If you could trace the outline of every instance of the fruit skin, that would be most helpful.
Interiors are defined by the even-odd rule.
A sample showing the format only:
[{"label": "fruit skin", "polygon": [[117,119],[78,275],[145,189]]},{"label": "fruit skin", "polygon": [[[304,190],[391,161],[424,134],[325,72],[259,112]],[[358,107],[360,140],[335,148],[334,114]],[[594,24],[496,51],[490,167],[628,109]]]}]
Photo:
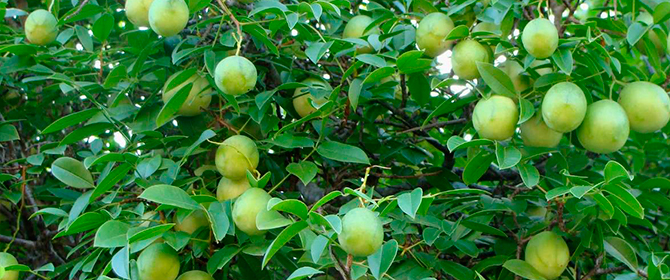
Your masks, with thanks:
[{"label": "fruit skin", "polygon": [[184,273],[180,275],[177,279],[178,280],[214,280],[214,278],[209,274],[203,271],[197,270],[193,270]]},{"label": "fruit skin", "polygon": [[[294,108],[300,117],[304,117],[318,110],[311,104],[310,100],[314,100],[313,103],[320,105],[324,104],[327,100],[326,96],[316,99],[311,94],[309,90],[305,87],[301,87],[295,89],[293,97],[293,104]],[[309,85],[312,88],[322,88],[329,91],[332,91],[332,87],[324,81],[316,78],[310,77],[301,82],[301,83]]]},{"label": "fruit skin", "polygon": [[219,62],[215,70],[215,81],[218,88],[226,94],[237,96],[248,92],[254,88],[257,80],[257,72],[256,68],[252,62],[245,58],[240,56],[229,56]]},{"label": "fruit skin", "polygon": [[149,23],[152,30],[163,37],[168,37],[176,35],[186,27],[189,16],[189,11],[188,6],[184,0],[154,0],[150,6],[149,11]]},{"label": "fruit skin", "polygon": [[525,48],[528,52],[536,58],[541,59],[548,58],[554,53],[558,46],[558,32],[555,26],[549,20],[542,18],[538,18],[529,22],[525,27],[522,34],[522,41]]},{"label": "fruit skin", "polygon": [[529,88],[531,83],[531,78],[526,74],[524,74],[524,70],[522,65],[520,65],[517,61],[513,60],[507,60],[497,67],[508,75],[512,81],[515,89],[518,92],[522,92]]},{"label": "fruit skin", "polygon": [[[4,252],[0,252],[0,267],[5,267],[19,264],[15,257],[12,255],[8,253]],[[19,275],[19,271],[5,271],[4,275],[0,280],[18,280]]]},{"label": "fruit skin", "polygon": [[54,41],[58,34],[58,28],[57,26],[58,22],[54,15],[43,9],[39,9],[30,13],[25,22],[24,26],[26,38],[32,43],[38,45],[46,45]]},{"label": "fruit skin", "polygon": [[541,275],[550,280],[558,278],[563,272],[569,263],[570,255],[569,249],[562,237],[551,231],[545,231],[534,236],[527,244],[525,252],[525,261],[535,268]]},{"label": "fruit skin", "polygon": [[597,153],[611,153],[620,149],[625,143],[629,134],[629,122],[625,110],[617,103],[610,100],[601,100],[589,105],[583,122],[576,132],[579,141],[586,150]]},{"label": "fruit skin", "polygon": [[548,127],[555,131],[564,133],[569,132],[577,128],[582,122],[586,113],[587,107],[587,101],[582,90],[576,84],[569,82],[562,82],[552,86],[546,94],[542,103],[541,107],[543,119]]},{"label": "fruit skin", "polygon": [[432,57],[437,57],[451,47],[453,41],[451,40],[446,41],[444,40],[454,27],[453,21],[445,14],[439,12],[435,12],[429,14],[420,21],[416,34],[416,40],[418,48],[424,50],[426,55]]},{"label": "fruit skin", "polygon": [[659,86],[649,82],[640,81],[630,83],[624,87],[620,94],[618,102],[626,112],[630,125],[631,130],[641,133],[649,133],[659,130],[665,126],[670,119],[670,99],[665,91]]},{"label": "fruit skin", "polygon": [[177,278],[180,266],[179,259],[176,251],[168,245],[164,243],[157,244],[152,244],[142,251],[137,260],[140,280],[173,280]]},{"label": "fruit skin", "polygon": [[174,224],[175,222],[174,229],[177,231],[182,231],[192,235],[195,231],[202,227],[209,227],[209,222],[204,211],[200,210],[196,210],[187,216],[180,222],[176,215],[174,217]]},{"label": "fruit skin", "polygon": [[256,224],[256,218],[259,213],[263,211],[267,211],[267,202],[272,198],[265,190],[258,188],[251,188],[245,192],[234,202],[232,213],[233,220],[237,228],[249,235],[260,235],[266,232],[265,231],[259,230]]},{"label": "fruit skin", "polygon": [[338,242],[347,253],[359,257],[366,257],[376,252],[381,247],[384,238],[383,227],[381,221],[374,212],[366,208],[355,208],[346,213],[342,220],[342,230],[338,237]]},{"label": "fruit skin", "polygon": [[222,177],[218,184],[216,196],[219,201],[223,201],[233,199],[238,197],[247,190],[251,187],[249,182],[247,178],[245,177],[241,179],[237,180],[231,180],[225,177]]},{"label": "fruit skin", "polygon": [[[364,33],[365,29],[373,22],[373,19],[367,16],[363,15],[358,15],[353,17],[352,17],[346,25],[343,32],[343,38],[359,38],[373,34],[379,34],[380,32],[378,27],[374,27]],[[358,47],[357,50],[358,53],[369,53],[373,51],[372,46],[368,46],[364,47]]]},{"label": "fruit skin", "polygon": [[223,176],[233,180],[237,180],[246,177],[246,171],[249,170],[253,171],[258,166],[259,160],[259,155],[257,147],[254,141],[247,136],[239,135],[235,135],[226,139],[217,149],[215,158],[215,162],[217,169]]},{"label": "fruit skin", "polygon": [[174,74],[170,77],[168,79],[164,85],[163,90],[162,99],[164,103],[167,103],[171,97],[175,95],[178,91],[190,83],[192,83],[192,87],[186,100],[179,109],[178,114],[185,116],[195,116],[201,114],[201,108],[207,108],[211,101],[211,91],[212,91],[206,78],[199,75],[200,74],[195,74],[184,82],[173,88],[166,92],[166,90],[171,81],[181,73],[181,71]]},{"label": "fruit skin", "polygon": [[520,135],[525,145],[532,147],[542,147],[549,148],[556,147],[561,141],[563,134],[550,129],[544,122],[541,116],[541,112],[537,112],[533,117],[520,125]]},{"label": "fruit skin", "polygon": [[460,42],[454,47],[451,59],[452,66],[455,74],[459,76],[459,78],[471,80],[481,77],[476,64],[478,62],[487,62],[490,60],[489,51],[481,44],[475,40],[468,39]]},{"label": "fruit skin", "polygon": [[487,99],[480,100],[475,106],[472,117],[475,130],[479,133],[480,137],[492,140],[505,140],[513,136],[514,134],[519,115],[517,106],[511,98],[503,96],[495,95]]},{"label": "fruit skin", "polygon": [[125,10],[126,16],[133,24],[137,26],[148,27],[150,26],[149,19],[149,11],[150,7],[154,0],[128,0],[125,4]]}]

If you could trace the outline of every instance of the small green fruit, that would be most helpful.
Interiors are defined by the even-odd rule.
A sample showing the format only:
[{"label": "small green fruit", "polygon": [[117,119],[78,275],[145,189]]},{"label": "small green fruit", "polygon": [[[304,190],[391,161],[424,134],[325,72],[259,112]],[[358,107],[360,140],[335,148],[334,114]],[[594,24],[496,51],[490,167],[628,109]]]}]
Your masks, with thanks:
[{"label": "small green fruit", "polygon": [[32,43],[38,45],[46,45],[54,41],[58,34],[58,28],[57,26],[58,22],[54,15],[43,9],[39,9],[30,13],[25,22],[25,26],[24,26],[26,38]]},{"label": "small green fruit", "polygon": [[576,129],[582,122],[586,113],[587,107],[587,101],[581,88],[575,84],[570,82],[561,82],[551,87],[546,94],[542,103],[542,113],[543,119],[548,127],[557,132],[566,133]]},{"label": "small green fruit", "polygon": [[534,236],[527,244],[525,254],[525,261],[535,268],[542,276],[549,280],[558,278],[563,272],[569,263],[570,255],[569,249],[562,237],[550,231],[545,231]]},{"label": "small green fruit", "polygon": [[179,109],[178,114],[185,116],[192,116],[199,115],[202,109],[208,107],[211,101],[211,89],[206,78],[196,74],[177,86],[167,91],[166,90],[171,81],[182,72],[178,72],[169,77],[163,88],[162,101],[166,103],[181,89],[191,82],[192,87],[186,100]]},{"label": "small green fruit", "polygon": [[249,235],[260,235],[266,232],[265,231],[259,230],[256,223],[257,214],[267,210],[266,206],[271,197],[267,192],[259,188],[250,188],[241,195],[234,203],[232,213],[233,220],[237,228]]},{"label": "small green fruit", "polygon": [[177,280],[214,280],[214,278],[209,274],[203,271],[197,270],[193,270],[184,273],[177,278]]},{"label": "small green fruit", "polygon": [[227,94],[235,96],[243,94],[248,92],[254,88],[257,80],[257,70],[253,63],[244,57],[238,56],[229,56],[219,62],[215,70],[215,81],[220,90]]},{"label": "small green fruit", "polygon": [[659,86],[655,84],[643,81],[633,82],[625,86],[621,92],[618,102],[626,112],[632,130],[641,133],[649,133],[659,130],[665,126],[670,119],[670,100],[667,93]]},{"label": "small green fruit", "polygon": [[537,112],[533,117],[520,125],[520,135],[525,145],[532,147],[543,147],[550,148],[555,147],[559,144],[563,134],[550,129],[544,122],[541,116],[541,112]]},{"label": "small green fruit", "polygon": [[[4,268],[5,267],[19,264],[15,257],[12,255],[8,253],[4,252],[0,252],[0,267]],[[5,271],[4,276],[1,277],[0,280],[18,280],[19,275],[19,271]]]},{"label": "small green fruit", "polygon": [[[318,110],[312,104],[312,102],[318,105],[322,105],[328,100],[326,96],[316,99],[314,97],[306,87],[301,87],[295,89],[293,97],[293,104],[294,108],[300,117],[304,117]],[[332,91],[332,87],[324,81],[316,78],[311,77],[301,82],[304,84],[308,84],[311,88],[318,88],[329,91]]]},{"label": "small green fruit", "polygon": [[477,62],[489,62],[490,58],[489,53],[485,46],[474,40],[468,39],[460,42],[454,47],[451,59],[452,66],[455,74],[459,76],[459,78],[470,80],[481,77],[477,67]]},{"label": "small green fruit", "polygon": [[177,278],[180,267],[179,259],[176,251],[168,245],[163,243],[159,243],[157,244],[152,244],[142,251],[138,258],[137,262],[139,273],[139,280],[173,280]]},{"label": "small green fruit", "polygon": [[629,122],[625,110],[616,102],[609,100],[601,100],[589,105],[583,122],[577,130],[577,136],[579,141],[585,149],[597,153],[611,153],[617,151],[624,146],[629,134]]},{"label": "small green fruit", "polygon": [[503,96],[495,95],[487,99],[480,100],[475,106],[472,117],[475,130],[479,133],[480,137],[492,140],[505,140],[513,136],[514,134],[519,115],[517,106],[511,98]]},{"label": "small green fruit", "polygon": [[416,34],[416,40],[418,48],[425,51],[426,56],[437,57],[451,47],[453,40],[444,40],[454,27],[453,21],[445,14],[439,12],[435,12],[429,14],[420,21]]},{"label": "small green fruit", "polygon": [[248,178],[244,177],[238,180],[231,180],[225,177],[222,177],[218,184],[216,196],[219,201],[223,201],[233,199],[238,197],[247,190],[251,187]]},{"label": "small green fruit", "polygon": [[163,37],[168,37],[176,35],[186,27],[189,17],[189,11],[188,6],[184,0],[154,0],[151,4],[149,10],[149,23],[152,30]]},{"label": "small green fruit", "polygon": [[176,215],[174,217],[174,224],[175,222],[174,228],[176,231],[180,231],[185,232],[192,235],[195,231],[202,227],[209,227],[209,222],[204,211],[200,210],[196,210],[187,216],[180,222]]},{"label": "small green fruit", "polygon": [[524,68],[517,61],[513,60],[507,60],[497,67],[508,75],[512,81],[515,89],[518,92],[522,92],[529,88],[531,84],[531,77],[524,73]]},{"label": "small green fruit", "polygon": [[349,254],[359,257],[366,257],[376,252],[382,245],[384,238],[383,226],[380,220],[374,212],[366,208],[354,208],[345,215],[342,220],[342,230],[338,237],[338,241],[344,250]]},{"label": "small green fruit", "polygon": [[554,53],[558,46],[558,32],[555,26],[548,20],[544,18],[537,18],[528,23],[523,30],[522,37],[522,41],[525,48],[528,52],[536,58],[541,59],[548,58]]},{"label": "small green fruit", "polygon": [[[357,15],[350,19],[346,25],[343,32],[343,38],[359,38],[373,34],[379,34],[380,32],[378,27],[374,27],[364,33],[365,29],[373,22],[373,19],[367,16],[363,15]],[[362,47],[358,47],[357,50],[358,53],[369,53],[373,51],[373,47],[368,44],[368,46]]]},{"label": "small green fruit", "polygon": [[246,170],[254,171],[259,164],[259,155],[257,147],[254,141],[247,136],[239,135],[234,135],[225,140],[217,149],[215,158],[215,162],[217,169],[223,176],[233,180],[238,180],[246,177]]},{"label": "small green fruit", "polygon": [[127,17],[130,22],[137,26],[148,27],[150,26],[149,19],[149,11],[150,7],[154,0],[127,0],[125,4],[125,12]]}]

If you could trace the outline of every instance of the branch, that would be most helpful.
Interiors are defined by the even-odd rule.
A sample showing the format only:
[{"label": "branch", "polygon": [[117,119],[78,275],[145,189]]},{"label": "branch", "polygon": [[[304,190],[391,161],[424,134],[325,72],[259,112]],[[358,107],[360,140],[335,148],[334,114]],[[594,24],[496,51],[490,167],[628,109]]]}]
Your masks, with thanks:
[{"label": "branch", "polygon": [[21,246],[26,248],[33,249],[36,247],[36,242],[19,238],[13,238],[8,236],[0,235],[0,242],[6,243],[10,243],[13,239],[13,243]]},{"label": "branch", "polygon": [[66,17],[64,21],[66,21],[77,15],[79,13],[80,13],[83,8],[90,0],[85,0],[81,2],[81,3],[75,11],[67,17]]},{"label": "branch", "polygon": [[399,132],[397,133],[400,134],[417,131],[424,131],[428,130],[432,128],[448,126],[449,125],[465,123],[467,122],[467,120],[463,118],[459,119],[434,123],[424,126],[420,126],[409,129]]}]

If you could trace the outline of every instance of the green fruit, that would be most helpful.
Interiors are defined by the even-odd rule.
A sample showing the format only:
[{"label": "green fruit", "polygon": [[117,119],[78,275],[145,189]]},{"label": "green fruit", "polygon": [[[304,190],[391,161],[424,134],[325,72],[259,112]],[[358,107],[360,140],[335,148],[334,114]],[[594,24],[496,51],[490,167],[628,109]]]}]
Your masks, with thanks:
[{"label": "green fruit", "polygon": [[342,220],[342,230],[338,237],[338,241],[344,250],[349,254],[359,257],[366,257],[376,252],[382,245],[384,238],[383,226],[380,220],[374,212],[366,208],[354,208],[345,215]]},{"label": "green fruit", "polygon": [[[365,29],[373,22],[373,19],[367,16],[363,15],[357,15],[350,19],[346,25],[343,32],[343,38],[359,38],[373,34],[379,34],[380,32],[378,27],[374,27],[364,33]],[[358,47],[357,50],[358,53],[369,53],[373,51],[373,47],[369,45],[365,47]]]},{"label": "green fruit", "polygon": [[[648,30],[644,36],[650,40],[653,44],[656,50],[660,58],[664,55],[664,49],[661,40],[656,32],[652,29]],[[636,20],[643,23],[648,26],[653,26],[654,24],[653,16],[649,12],[643,11],[637,16]],[[644,41],[641,40],[636,43],[636,47],[642,54],[647,55]]]},{"label": "green fruit", "polygon": [[209,274],[203,271],[197,270],[193,270],[184,273],[177,278],[177,280],[214,280],[214,278]]},{"label": "green fruit", "polygon": [[266,232],[257,228],[256,219],[258,214],[267,210],[266,206],[271,197],[267,192],[259,188],[250,188],[241,195],[234,203],[232,213],[233,220],[237,228],[249,235],[260,235]]},{"label": "green fruit", "polygon": [[30,13],[25,22],[24,26],[26,38],[32,43],[38,45],[46,45],[54,41],[58,34],[58,28],[57,26],[58,22],[54,15],[43,9],[39,9]]},{"label": "green fruit", "polygon": [[667,93],[658,85],[652,83],[641,81],[633,82],[625,86],[621,92],[618,102],[626,112],[630,124],[630,128],[634,131],[642,133],[649,133],[659,130],[665,126],[670,119],[670,100]]},{"label": "green fruit", "polygon": [[569,249],[562,237],[550,231],[545,231],[534,236],[527,244],[525,254],[525,261],[535,268],[542,276],[549,280],[558,278],[563,272],[569,263],[570,255]]},{"label": "green fruit", "polygon": [[151,5],[154,0],[127,0],[125,4],[125,10],[126,16],[130,22],[137,26],[149,27],[149,10]]},{"label": "green fruit", "polygon": [[489,54],[489,50],[478,42],[474,40],[468,39],[460,42],[454,47],[451,62],[454,72],[457,75],[462,79],[472,80],[481,77],[477,67],[477,62],[489,62],[490,59]]},{"label": "green fruit", "polygon": [[518,92],[522,92],[529,88],[532,82],[530,76],[524,73],[524,68],[517,61],[511,60],[507,60],[497,67],[508,75],[512,81],[515,89]]},{"label": "green fruit", "polygon": [[206,215],[208,215],[202,210],[196,210],[187,216],[180,222],[176,215],[174,217],[174,224],[175,222],[174,228],[176,231],[180,231],[185,232],[191,235],[197,230],[202,227],[209,227],[209,222]]},{"label": "green fruit", "polygon": [[229,56],[219,62],[215,70],[215,81],[218,88],[226,94],[235,96],[243,94],[248,92],[254,88],[257,80],[257,72],[256,68],[252,62],[245,58],[240,56]]},{"label": "green fruit", "polygon": [[555,131],[563,133],[569,132],[577,128],[582,122],[586,113],[587,107],[587,101],[582,90],[576,84],[569,82],[562,82],[552,86],[546,94],[542,103],[542,113],[543,119],[548,127]]},{"label": "green fruit", "polygon": [[[0,252],[0,268],[2,268],[13,265],[17,265],[19,264],[15,257],[12,255],[8,253],[4,252]],[[18,280],[19,275],[19,271],[5,271],[4,276],[1,277],[0,280]]]},{"label": "green fruit", "polygon": [[541,112],[537,112],[533,117],[520,125],[520,135],[525,145],[532,147],[543,147],[550,148],[555,147],[559,144],[563,134],[550,129],[544,122],[541,116]]},{"label": "green fruit", "polygon": [[225,140],[217,149],[215,158],[215,162],[217,169],[223,176],[233,180],[238,180],[246,177],[246,170],[254,171],[258,165],[259,161],[259,155],[257,147],[253,140],[243,135],[234,135]]},{"label": "green fruit", "polygon": [[541,59],[548,58],[554,53],[558,46],[558,32],[555,26],[549,20],[542,18],[537,18],[528,23],[523,30],[522,37],[522,41],[525,49],[536,58]]},{"label": "green fruit", "polygon": [[163,243],[153,244],[142,251],[138,258],[137,263],[139,274],[139,280],[173,280],[177,278],[180,267],[179,259],[176,251],[168,245]]},{"label": "green fruit", "polygon": [[531,217],[546,217],[547,212],[547,208],[546,207],[534,206],[530,206],[530,204],[526,211],[527,215]]},{"label": "green fruit", "polygon": [[181,73],[181,70],[168,78],[163,88],[162,101],[166,103],[181,89],[187,85],[192,83],[192,87],[185,102],[181,106],[178,112],[178,114],[185,116],[192,116],[199,115],[202,109],[207,108],[211,101],[211,89],[206,78],[196,74],[189,78],[187,80],[167,91],[166,90],[171,81]]},{"label": "green fruit", "polygon": [[[301,87],[295,89],[293,97],[293,104],[294,108],[300,117],[304,117],[318,110],[312,104],[312,102],[318,105],[322,105],[328,100],[326,96],[316,99],[314,97],[306,87]],[[323,89],[328,91],[332,91],[332,87],[327,83],[320,79],[310,77],[300,83],[309,85],[312,88],[316,88]]]},{"label": "green fruit", "polygon": [[480,137],[492,140],[505,140],[513,136],[514,134],[519,115],[517,106],[511,98],[503,96],[495,95],[487,99],[480,100],[475,106],[472,117],[475,130],[479,133]]},{"label": "green fruit", "polygon": [[186,27],[189,17],[189,11],[188,6],[184,0],[154,0],[151,4],[149,10],[149,23],[152,30],[163,37],[168,37],[176,35]]},{"label": "green fruit", "polygon": [[429,14],[420,21],[416,34],[416,40],[418,48],[425,51],[426,56],[436,57],[443,53],[450,48],[453,41],[451,40],[444,40],[454,27],[453,21],[446,15],[439,12]]},{"label": "green fruit", "polygon": [[629,134],[629,122],[625,110],[616,102],[609,100],[600,100],[588,106],[587,112],[583,122],[577,130],[577,136],[579,141],[585,149],[597,153],[611,153],[620,149],[625,143]]},{"label": "green fruit", "polygon": [[219,201],[223,201],[233,199],[238,197],[247,190],[251,187],[248,178],[244,177],[238,180],[231,180],[225,177],[222,177],[218,184],[216,196]]}]

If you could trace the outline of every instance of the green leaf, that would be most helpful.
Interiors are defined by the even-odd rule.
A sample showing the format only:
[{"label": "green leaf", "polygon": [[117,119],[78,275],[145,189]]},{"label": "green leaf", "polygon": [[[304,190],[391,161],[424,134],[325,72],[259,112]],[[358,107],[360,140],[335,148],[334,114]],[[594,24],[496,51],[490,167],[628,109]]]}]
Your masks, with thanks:
[{"label": "green leaf", "polygon": [[97,19],[93,25],[92,31],[94,35],[98,40],[102,41],[106,41],[111,32],[114,27],[114,17],[108,13],[104,13],[101,17]]},{"label": "green leaf", "polygon": [[644,35],[650,27],[645,26],[639,22],[636,21],[631,24],[628,28],[626,36],[627,42],[628,40],[629,45],[634,46]]},{"label": "green leaf", "polygon": [[122,80],[126,78],[127,78],[127,73],[128,71],[125,65],[121,64],[120,64],[113,68],[113,69],[107,76],[103,85],[104,89],[110,89],[114,87]]},{"label": "green leaf", "polygon": [[226,205],[226,202],[221,202],[217,201],[210,204],[207,212],[211,222],[212,231],[216,240],[221,241],[225,237],[229,230],[230,225],[230,221]]},{"label": "green leaf", "polygon": [[95,235],[93,247],[110,248],[122,247],[127,244],[127,233],[130,228],[130,225],[119,221],[114,220],[110,220],[103,224],[97,231]]},{"label": "green leaf", "polygon": [[294,223],[284,229],[272,242],[268,248],[264,256],[262,263],[262,268],[264,268],[270,260],[279,250],[281,248],[296,235],[301,231],[309,226],[306,221],[300,221],[295,223]]},{"label": "green leaf", "polygon": [[307,219],[308,213],[308,209],[306,205],[302,201],[295,199],[290,199],[282,200],[278,198],[272,198],[268,203],[267,210],[272,210],[285,212],[293,214],[302,219]]},{"label": "green leaf", "polygon": [[625,178],[631,180],[633,180],[633,176],[629,174],[627,170],[619,163],[615,161],[609,161],[606,165],[604,169],[604,171],[605,183],[609,183],[613,182],[618,181],[617,179]]},{"label": "green leaf", "polygon": [[69,157],[61,157],[54,161],[51,166],[51,174],[65,184],[75,188],[83,189],[94,188],[93,178],[91,174],[80,161]]},{"label": "green leaf", "polygon": [[286,218],[277,211],[269,211],[264,209],[257,214],[256,219],[256,225],[259,230],[266,230],[284,227],[291,224],[293,222]]},{"label": "green leaf", "polygon": [[532,118],[535,113],[535,109],[533,103],[528,100],[524,98],[520,98],[519,100],[520,112],[518,123],[519,124],[523,123]]},{"label": "green leaf", "polygon": [[535,186],[539,183],[540,177],[539,171],[534,166],[527,163],[517,164],[517,168],[523,182],[526,187],[531,188]]},{"label": "green leaf", "polygon": [[520,161],[522,156],[520,151],[515,147],[511,145],[504,147],[498,142],[496,142],[496,156],[498,164],[499,169],[504,170],[502,169],[507,169],[516,166]]},{"label": "green leaf", "polygon": [[463,226],[470,229],[488,234],[494,235],[502,237],[507,237],[507,235],[502,231],[501,230],[491,226],[477,222],[472,221],[468,220],[464,220],[459,223]]},{"label": "green leaf", "polygon": [[504,263],[503,267],[507,269],[513,273],[521,277],[531,280],[548,280],[542,276],[535,268],[528,263],[522,260],[514,259],[513,260],[509,260]]},{"label": "green leaf", "polygon": [[383,67],[375,70],[366,76],[363,82],[363,85],[371,84],[376,83],[387,77],[388,77],[392,76],[395,72],[395,68],[388,66],[387,67]]},{"label": "green leaf", "polygon": [[398,201],[398,205],[402,211],[414,219],[421,203],[423,194],[423,190],[420,188],[416,188],[410,193],[404,193],[398,196],[397,201]]},{"label": "green leaf", "polygon": [[86,51],[91,52],[94,50],[93,47],[93,42],[91,37],[86,28],[81,25],[75,25],[75,31],[78,38],[80,42]]},{"label": "green leaf", "polygon": [[318,167],[312,162],[306,161],[302,161],[298,163],[291,163],[285,168],[288,172],[298,177],[305,186],[314,179],[318,171]]},{"label": "green leaf", "polygon": [[15,126],[11,124],[3,124],[5,125],[0,125],[0,142],[18,140],[20,139],[18,132]]},{"label": "green leaf", "polygon": [[318,262],[324,251],[329,242],[329,240],[326,236],[322,235],[320,235],[315,238],[314,239],[310,248],[310,251],[311,257],[314,263],[318,263]]},{"label": "green leaf", "polygon": [[570,189],[570,193],[577,198],[580,199],[586,194],[597,186],[598,185],[593,185],[589,186],[577,186],[573,187]]},{"label": "green leaf", "polygon": [[171,223],[167,224],[163,224],[143,229],[134,233],[128,237],[128,243],[130,244],[139,241],[150,239],[157,236],[162,236],[166,232],[173,228],[173,226],[176,224]]},{"label": "green leaf", "polygon": [[298,136],[286,133],[287,134],[282,134],[272,139],[267,140],[267,142],[280,147],[289,149],[298,148],[309,148],[314,147],[314,141],[308,138],[309,137]]},{"label": "green leaf", "polygon": [[322,274],[323,272],[314,268],[310,267],[301,267],[294,271],[286,280],[303,279],[306,277],[310,277],[310,278],[314,275],[318,274]]},{"label": "green leaf", "polygon": [[411,98],[421,105],[424,105],[428,103],[430,99],[430,95],[431,89],[430,84],[426,77],[423,73],[414,73],[410,75],[407,81],[407,87],[409,91]]},{"label": "green leaf", "polygon": [[209,274],[214,274],[218,270],[222,268],[236,256],[240,252],[245,248],[243,247],[239,247],[233,244],[230,244],[225,246],[221,249],[217,251],[209,259],[207,263],[207,270]]},{"label": "green leaf", "polygon": [[317,153],[325,158],[337,161],[357,163],[369,165],[370,163],[368,158],[364,151],[358,147],[354,146],[333,141],[326,141],[317,147]]},{"label": "green leaf", "polygon": [[489,63],[481,62],[477,62],[477,66],[478,70],[482,77],[485,83],[490,87],[492,91],[500,95],[506,96],[512,98],[517,98],[517,94],[514,85],[509,77],[506,73]]},{"label": "green leaf", "polygon": [[618,185],[611,184],[607,184],[604,188],[604,190],[612,195],[609,198],[615,202],[622,210],[632,216],[636,217],[640,219],[644,219],[644,209],[636,197],[631,194],[628,190]]},{"label": "green leaf", "polygon": [[64,236],[71,235],[97,228],[108,220],[108,216],[101,214],[97,212],[87,212],[75,219],[68,227],[65,231],[62,231],[55,236],[55,238]]},{"label": "green leaf", "polygon": [[159,127],[172,120],[181,107],[188,97],[190,91],[193,85],[191,82],[177,91],[164,105],[160,111],[156,119],[156,125]]},{"label": "green leaf", "polygon": [[305,51],[305,53],[307,56],[313,63],[318,64],[318,62],[333,44],[333,41],[330,41],[326,43],[317,42],[310,45],[309,46]]},{"label": "green leaf", "polygon": [[376,55],[370,54],[361,54],[356,56],[356,59],[365,63],[379,68],[384,67],[387,65],[385,60],[381,57]]},{"label": "green leaf", "polygon": [[147,178],[157,171],[161,165],[162,161],[161,156],[159,155],[152,156],[154,157],[144,159],[137,165],[136,170],[137,175],[138,175],[142,178]]},{"label": "green leaf", "polygon": [[378,251],[371,255],[367,257],[369,267],[372,274],[376,279],[382,279],[382,277],[391,266],[396,256],[398,248],[398,243],[395,239],[391,239],[391,240],[385,243]]},{"label": "green leaf", "polygon": [[59,144],[62,145],[67,145],[75,143],[91,136],[96,136],[105,132],[113,128],[113,124],[104,122],[106,123],[95,123],[86,125],[82,127],[76,129],[64,137]]},{"label": "green leaf", "polygon": [[326,195],[321,198],[311,207],[309,212],[312,212],[318,209],[323,205],[336,198],[343,195],[343,193],[339,191],[332,191]]},{"label": "green leaf", "polygon": [[452,152],[456,150],[465,148],[486,145],[488,145],[493,143],[493,141],[486,139],[477,139],[469,141],[467,141],[461,137],[459,136],[451,136],[447,141],[447,148],[448,148],[450,152]]},{"label": "green leaf", "polygon": [[602,211],[606,213],[609,217],[613,215],[615,211],[614,207],[610,201],[601,193],[595,193],[593,197],[596,202]]},{"label": "green leaf", "polygon": [[431,59],[427,59],[421,58],[423,54],[423,51],[413,50],[404,53],[398,57],[396,64],[400,72],[405,74],[409,74],[423,71],[431,67],[433,61]]},{"label": "green leaf", "polygon": [[488,151],[482,151],[467,162],[462,175],[464,184],[468,185],[476,183],[481,177],[486,172],[496,156]]},{"label": "green leaf", "polygon": [[624,240],[620,238],[610,236],[610,237],[604,237],[603,244],[606,252],[610,255],[623,263],[627,266],[633,271],[637,272],[638,268],[638,263],[637,256],[633,247]]},{"label": "green leaf", "polygon": [[449,33],[444,40],[457,40],[462,39],[466,37],[470,34],[468,26],[464,25],[459,25],[452,29]]},{"label": "green leaf", "polygon": [[80,123],[84,121],[88,120],[94,115],[101,111],[96,108],[91,108],[67,115],[55,121],[45,128],[41,133],[43,134],[47,134],[55,132]]},{"label": "green leaf", "polygon": [[105,193],[113,187],[122,179],[126,176],[132,167],[133,166],[127,163],[123,163],[115,168],[108,174],[104,178],[96,187],[93,192],[88,202],[93,202],[100,196]]},{"label": "green leaf", "polygon": [[352,109],[355,111],[358,105],[360,94],[362,89],[362,85],[363,81],[360,79],[354,79],[351,83],[349,87],[348,96]]},{"label": "green leaf", "polygon": [[547,201],[551,200],[559,196],[566,195],[564,194],[570,193],[570,187],[564,186],[562,187],[560,187],[549,190],[545,195],[545,197]]},{"label": "green leaf", "polygon": [[559,68],[562,71],[566,74],[569,75],[571,74],[573,66],[573,60],[571,50],[566,48],[561,48],[563,49],[559,49],[553,53],[551,57],[556,64]]},{"label": "green leaf", "polygon": [[161,184],[152,186],[143,191],[139,197],[156,203],[163,204],[185,209],[196,210],[201,209],[200,205],[194,200],[183,190],[177,187],[169,185],[163,185]]},{"label": "green leaf", "polygon": [[669,19],[670,19],[670,3],[668,2],[660,2],[655,8],[653,12],[653,15],[654,23],[658,24],[664,22]]}]

